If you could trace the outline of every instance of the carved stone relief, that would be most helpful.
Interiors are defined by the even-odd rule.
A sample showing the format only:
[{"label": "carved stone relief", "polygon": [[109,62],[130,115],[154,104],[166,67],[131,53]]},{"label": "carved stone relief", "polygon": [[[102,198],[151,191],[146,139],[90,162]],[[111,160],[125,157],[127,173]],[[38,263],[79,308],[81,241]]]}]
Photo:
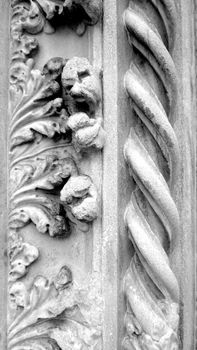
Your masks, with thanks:
[{"label": "carved stone relief", "polygon": [[94,25],[101,15],[101,1],[54,1],[50,0],[24,1],[12,1],[11,36],[10,96],[9,161],[10,175],[9,198],[9,283],[10,304],[8,338],[8,348],[13,350],[26,349],[93,349],[100,348],[101,327],[100,314],[102,309],[98,283],[92,275],[88,283],[80,286],[74,282],[71,269],[63,265],[55,278],[51,281],[45,276],[36,276],[28,287],[24,282],[24,277],[33,263],[42,257],[37,247],[25,241],[20,232],[22,228],[33,222],[39,234],[49,235],[52,239],[65,238],[72,234],[72,230],[75,225],[83,232],[87,232],[92,221],[96,219],[98,212],[98,191],[90,176],[81,172],[80,168],[85,153],[102,149],[104,145],[105,135],[99,110],[101,106],[101,85],[100,72],[90,64],[87,58],[79,57],[68,58],[64,57],[52,57],[44,66],[42,70],[34,68],[39,47],[39,42],[35,35],[43,31],[48,34],[52,34],[59,23],[65,23],[73,28],[79,36],[84,33],[87,25]]},{"label": "carved stone relief", "polygon": [[[127,311],[125,316],[126,336],[123,343],[124,349],[179,349],[178,333],[179,313],[179,288],[177,280],[170,266],[169,257],[180,228],[178,211],[172,196],[172,191],[178,174],[179,156],[178,142],[173,127],[178,85],[176,70],[171,54],[172,54],[176,33],[176,6],[173,0],[160,2],[156,1],[149,1],[145,7],[144,2],[138,2],[131,0],[124,14],[124,22],[130,44],[133,48],[132,63],[124,78],[125,88],[131,103],[135,119],[128,138],[125,144],[124,153],[135,188],[125,213],[125,222],[128,229],[129,237],[133,244],[135,251],[125,277],[124,284],[127,306]],[[157,10],[163,22],[162,30],[154,20],[153,12]],[[162,99],[165,91],[167,100]]]},{"label": "carved stone relief", "polygon": [[[196,299],[196,242],[194,223],[195,199],[193,194],[195,186],[194,165],[194,117],[196,113],[196,83],[193,76],[196,72],[194,56],[194,16],[191,10],[197,10],[196,0],[10,0],[9,45],[9,95],[6,101],[4,90],[4,103],[1,121],[1,133],[7,132],[7,143],[0,139],[2,147],[2,175],[0,172],[0,189],[2,196],[0,211],[0,254],[0,272],[1,284],[6,280],[0,300],[0,347],[10,350],[195,350],[197,341],[196,328],[197,318]],[[9,179],[1,184],[4,172]],[[6,298],[5,307],[1,301]],[[0,39],[2,25],[0,20]],[[2,62],[1,73],[5,67]]]}]

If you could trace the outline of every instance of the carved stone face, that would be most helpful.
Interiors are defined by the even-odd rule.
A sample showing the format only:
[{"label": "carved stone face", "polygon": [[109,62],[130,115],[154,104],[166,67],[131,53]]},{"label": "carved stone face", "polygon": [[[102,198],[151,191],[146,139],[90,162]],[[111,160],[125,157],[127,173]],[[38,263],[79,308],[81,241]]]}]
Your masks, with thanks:
[{"label": "carved stone face", "polygon": [[94,70],[86,58],[79,58],[75,57],[66,63],[62,73],[62,80],[63,96],[64,102],[68,112],[70,115],[81,111],[86,113],[90,116],[94,116],[94,112],[101,99],[101,90],[99,78],[99,74]]}]

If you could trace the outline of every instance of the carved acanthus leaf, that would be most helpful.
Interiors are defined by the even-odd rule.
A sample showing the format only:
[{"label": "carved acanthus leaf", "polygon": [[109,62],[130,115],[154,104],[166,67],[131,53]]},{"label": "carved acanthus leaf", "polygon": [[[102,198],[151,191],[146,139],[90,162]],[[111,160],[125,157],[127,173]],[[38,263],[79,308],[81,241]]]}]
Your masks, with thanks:
[{"label": "carved acanthus leaf", "polygon": [[12,75],[11,78],[10,96],[11,104],[12,122],[11,131],[15,127],[15,123],[20,120],[24,120],[24,123],[34,118],[36,119],[40,117],[41,112],[37,115],[33,116],[32,115],[27,112],[31,113],[33,108],[33,110],[42,108],[46,103],[46,102],[50,102],[46,109],[46,112],[52,108],[57,109],[58,105],[54,105],[54,97],[58,96],[58,92],[60,91],[60,86],[56,80],[51,77],[48,79],[38,70],[32,70],[32,66],[28,66],[21,70],[21,75],[19,76],[19,80],[16,85],[15,80],[12,84]]},{"label": "carved acanthus leaf", "polygon": [[25,83],[28,72],[28,67],[34,65],[34,55],[39,46],[38,40],[33,36],[44,30],[46,33],[50,33],[54,31],[54,28],[60,24],[66,24],[74,28],[79,35],[81,35],[85,32],[86,26],[95,24],[98,20],[101,14],[102,3],[101,0],[36,0],[12,0],[11,39],[12,37],[11,46],[12,55],[11,57],[10,76],[11,84],[19,84],[20,86],[21,80]]},{"label": "carved acanthus leaf", "polygon": [[76,166],[74,162],[71,158],[58,158],[57,152],[53,154],[53,152],[44,152],[39,156],[30,160],[22,161],[12,169],[11,176],[15,190],[14,194],[12,197],[13,200],[22,194],[28,191],[37,190],[53,190],[56,186],[60,186],[64,181],[77,172]]},{"label": "carved acanthus leaf", "polygon": [[[21,162],[12,169],[11,178],[13,182],[11,190],[15,190],[13,196],[11,197],[12,209],[10,216],[10,227],[15,228],[24,226],[31,220],[36,225],[39,232],[44,233],[48,232],[50,236],[63,235],[68,235],[70,231],[68,221],[66,218],[66,212],[68,209],[77,220],[93,221],[97,215],[97,192],[90,178],[84,175],[78,175],[76,165],[71,158],[58,159],[56,155],[51,154],[43,156],[26,162]],[[59,189],[66,182],[61,191],[59,202],[54,195],[58,195]],[[52,195],[49,195],[49,190]]]},{"label": "carved acanthus leaf", "polygon": [[17,22],[13,24],[15,24],[15,28],[20,29],[21,34],[24,31],[30,34],[38,34],[43,30],[47,33],[52,33],[57,25],[57,21],[66,24],[71,25],[76,31],[78,35],[82,35],[85,31],[87,25],[91,25],[95,24],[98,20],[101,14],[101,0],[36,0],[38,1],[30,0],[13,0],[12,5],[15,11],[14,12]]},{"label": "carved acanthus leaf", "polygon": [[[23,226],[32,221],[41,233],[48,232],[50,236],[67,235],[70,231],[66,211],[70,213],[74,221],[93,221],[97,215],[97,194],[90,178],[78,174],[78,170],[72,155],[66,157],[62,149],[68,144],[72,145],[79,151],[94,145],[98,148],[102,148],[104,141],[104,132],[101,125],[103,120],[97,117],[96,111],[99,105],[101,94],[98,75],[86,59],[77,57],[68,61],[60,58],[53,58],[44,66],[43,73],[25,66],[26,82],[18,77],[21,83],[11,84],[11,108],[12,116],[10,130],[10,144],[12,164],[10,176],[11,180],[11,202],[10,227],[15,229]],[[57,144],[54,139],[58,136],[62,141]],[[60,86],[61,80],[63,85],[63,97]],[[69,116],[74,111],[78,113]],[[50,139],[50,144],[45,140]],[[40,154],[35,157],[35,152]],[[73,137],[69,136],[72,131]],[[80,113],[81,109],[86,111]]]},{"label": "carved acanthus leaf", "polygon": [[66,127],[67,117],[65,111],[61,110],[62,104],[62,99],[57,98],[49,102],[44,106],[34,110],[32,109],[30,113],[27,112],[21,119],[20,126],[20,130],[17,126],[17,122],[13,123],[13,128],[11,132],[11,148],[27,142],[31,142],[35,139],[37,134],[40,134],[49,138],[53,138],[57,134],[66,134]]},{"label": "carved acanthus leaf", "polygon": [[38,258],[39,254],[39,253],[38,249],[30,244],[23,241],[22,237],[17,236],[16,238],[13,233],[12,237],[10,237],[9,248],[9,254],[10,266],[9,277],[10,281],[14,281],[24,276],[28,271],[29,266]]},{"label": "carved acanthus leaf", "polygon": [[[10,208],[9,223],[10,233],[10,285],[9,291],[12,309],[8,334],[8,350],[57,350],[74,349],[95,350],[100,348],[101,328],[100,323],[100,289],[95,287],[96,281],[81,288],[72,282],[72,273],[65,265],[51,282],[43,276],[36,277],[29,288],[22,282],[14,282],[26,274],[30,265],[38,258],[39,250],[23,240],[20,232],[28,233],[28,227],[23,231],[19,229],[32,222],[38,231],[53,236],[66,236],[70,233],[71,223],[80,225],[80,229],[87,230],[89,223],[98,216],[97,191],[90,177],[80,173],[81,151],[93,146],[102,149],[104,142],[104,134],[101,117],[97,115],[101,97],[100,76],[85,58],[76,58],[69,60],[57,57],[50,60],[41,71],[34,69],[34,56],[39,45],[34,35],[42,32],[51,33],[60,25],[69,25],[80,35],[84,33],[86,26],[97,22],[101,12],[101,0],[78,0],[12,0],[11,40],[10,94]],[[77,113],[86,118],[86,125],[76,118]],[[70,78],[70,72],[75,75],[69,87],[67,83]]]},{"label": "carved acanthus leaf", "polygon": [[30,193],[28,192],[27,194],[23,194],[19,199],[14,202],[15,208],[13,208],[10,215],[9,222],[11,228],[20,228],[27,224],[31,221],[36,225],[36,227],[40,233],[47,233],[51,236],[68,236],[70,233],[70,227],[66,213],[62,209],[59,203],[47,197],[46,195]]},{"label": "carved acanthus leaf", "polygon": [[[64,159],[59,160],[58,155],[49,154],[45,152],[45,146],[42,146],[42,137],[52,138],[57,134],[65,133],[65,127],[66,119],[64,111],[62,109],[62,98],[54,98],[58,94],[60,87],[57,81],[49,77],[47,78],[37,70],[31,70],[30,66],[24,83],[11,85],[11,99],[12,103],[11,107],[12,117],[10,129],[10,137],[11,159],[14,159],[16,165],[12,166],[10,175],[12,195],[11,200],[10,227],[13,228],[21,227],[26,224],[31,220],[35,223],[39,231],[43,233],[48,231],[51,236],[57,235],[68,234],[69,230],[69,226],[65,218],[60,215],[61,208],[59,203],[41,193],[34,193],[39,187],[46,190],[53,189],[61,184],[63,180],[71,175],[68,169],[71,169],[70,160]],[[36,139],[41,136],[40,156],[35,158],[31,150]],[[26,150],[28,154],[27,160],[25,160],[25,150],[20,151],[20,147],[27,143],[30,143]],[[22,157],[19,156],[22,151]]]},{"label": "carved acanthus leaf", "polygon": [[35,349],[44,350],[63,350],[67,348],[77,349],[83,346],[85,350],[93,349],[97,349],[100,335],[100,324],[99,317],[96,317],[94,322],[90,325],[90,321],[87,317],[87,309],[92,314],[92,308],[95,306],[94,312],[101,313],[99,296],[95,295],[93,300],[92,301],[93,290],[89,293],[88,287],[85,289],[75,285],[72,281],[72,275],[68,267],[63,266],[58,274],[51,283],[44,277],[40,276],[35,279],[30,289],[28,291],[22,282],[17,282],[12,286],[10,290],[13,308],[16,308],[16,315],[9,327],[8,334],[9,341],[8,346],[9,350]]}]

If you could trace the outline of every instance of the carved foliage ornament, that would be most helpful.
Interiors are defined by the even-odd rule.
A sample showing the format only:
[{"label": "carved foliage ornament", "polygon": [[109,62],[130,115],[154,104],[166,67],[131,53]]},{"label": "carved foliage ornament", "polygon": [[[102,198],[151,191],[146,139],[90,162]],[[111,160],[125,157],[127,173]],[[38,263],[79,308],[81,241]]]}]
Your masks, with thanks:
[{"label": "carved foliage ornament", "polygon": [[[95,284],[94,280],[90,281],[86,281],[82,289],[73,282],[71,271],[65,266],[63,266],[53,281],[49,282],[45,277],[37,276],[28,290],[22,282],[17,282],[11,287],[10,292],[15,316],[10,323],[8,330],[8,350],[36,350],[87,349],[98,349],[100,345],[101,325],[99,315],[100,302],[99,297],[95,298],[92,297]],[[93,317],[96,313],[98,319]]]},{"label": "carved foliage ornament", "polygon": [[17,19],[17,26],[15,22],[12,23],[16,25],[15,32],[18,30],[21,31],[21,29],[28,33],[33,34],[37,34],[43,30],[48,33],[54,32],[56,25],[61,23],[70,25],[76,28],[77,34],[82,35],[84,32],[87,25],[92,25],[96,23],[100,17],[102,5],[101,1],[97,0],[12,0],[12,5],[14,9],[14,19]]},{"label": "carved foliage ornament", "polygon": [[[178,333],[178,321],[179,287],[175,276],[170,266],[169,256],[172,250],[172,242],[179,233],[179,217],[175,203],[172,197],[172,190],[177,177],[179,156],[178,143],[173,127],[174,119],[174,110],[177,98],[177,80],[175,66],[171,56],[175,39],[176,17],[176,10],[174,0],[159,1],[151,0],[145,5],[143,1],[136,1],[132,0],[124,14],[124,22],[129,42],[133,48],[133,59],[130,67],[125,76],[125,89],[130,99],[133,112],[136,121],[132,127],[124,149],[124,154],[132,177],[136,185],[125,213],[125,221],[135,252],[125,276],[124,287],[127,305],[127,311],[125,317],[126,334],[123,344],[124,349],[135,349],[174,350],[179,348]],[[151,9],[160,19],[161,27],[157,28],[158,22],[154,23],[154,16],[150,18]],[[167,92],[166,104],[160,97]]]},{"label": "carved foliage ornament", "polygon": [[[23,240],[19,230],[32,222],[40,234],[47,234],[52,237],[66,237],[72,232],[72,227],[77,225],[80,230],[87,231],[89,223],[98,216],[98,196],[97,191],[90,177],[80,172],[80,164],[84,153],[91,149],[101,149],[104,144],[105,133],[102,127],[102,119],[98,111],[101,99],[101,88],[99,72],[93,68],[87,59],[75,57],[69,60],[59,57],[52,58],[45,65],[42,70],[34,69],[35,54],[38,47],[38,42],[34,35],[43,30],[50,34],[59,23],[72,24],[79,34],[83,34],[86,26],[96,23],[101,11],[101,1],[54,1],[50,0],[20,1],[12,1],[11,39],[10,94],[10,119],[9,138],[10,160],[10,179],[9,194],[10,202],[9,225],[9,243],[10,279],[9,290],[11,298],[11,309],[16,311],[10,314],[8,337],[8,348],[15,350],[25,349],[48,350],[71,348],[76,349],[80,348],[91,349],[97,348],[100,336],[100,304],[98,290],[95,282],[86,281],[86,290],[73,282],[71,271],[64,265],[53,282],[42,276],[37,276],[28,289],[23,282],[18,280],[25,276],[29,267],[39,256],[38,249]],[[90,310],[98,304],[98,309],[96,313]]]},{"label": "carved foliage ornament", "polygon": [[[104,132],[102,128],[100,118],[96,118],[95,113],[101,97],[99,77],[86,59],[76,58],[64,62],[60,57],[47,62],[42,72],[29,68],[25,83],[11,85],[11,108],[12,118],[10,128],[10,204],[11,208],[9,222],[12,230],[22,227],[31,221],[35,224],[39,232],[47,233],[51,236],[66,236],[70,234],[70,222],[82,221],[89,222],[95,219],[97,215],[97,192],[90,178],[86,175],[80,174],[78,166],[79,158],[79,151],[94,146],[101,149],[104,141]],[[13,276],[17,271],[11,271]]]},{"label": "carved foliage ornament", "polygon": [[12,47],[10,74],[10,179],[10,213],[9,220],[11,233],[10,248],[10,258],[11,268],[10,275],[12,280],[23,276],[27,271],[28,266],[38,257],[38,252],[35,247],[27,246],[18,235],[17,230],[32,221],[40,233],[47,233],[51,236],[66,236],[70,234],[70,222],[79,223],[92,221],[97,215],[97,192],[90,178],[79,173],[80,151],[91,147],[102,148],[104,141],[104,134],[101,117],[96,116],[101,97],[101,90],[98,72],[94,70],[86,59],[76,58],[69,60],[57,57],[52,59],[43,67],[43,72],[33,69],[34,61],[34,52],[38,47],[37,39],[27,33],[36,34],[44,29],[46,21],[57,26],[56,17],[62,15],[62,21],[66,21],[90,24],[94,24],[98,19],[101,11],[101,1],[51,1],[47,0],[31,1],[12,1],[11,41]]}]

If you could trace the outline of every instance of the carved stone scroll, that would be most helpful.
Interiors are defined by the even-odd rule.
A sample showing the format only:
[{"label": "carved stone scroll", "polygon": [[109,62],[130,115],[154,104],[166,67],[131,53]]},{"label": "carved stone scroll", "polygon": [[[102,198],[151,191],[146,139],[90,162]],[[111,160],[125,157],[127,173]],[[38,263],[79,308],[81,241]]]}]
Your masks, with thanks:
[{"label": "carved stone scroll", "polygon": [[53,57],[40,69],[36,68],[39,39],[35,36],[43,31],[47,34],[52,34],[58,25],[67,25],[75,29],[78,35],[84,34],[87,25],[94,25],[101,15],[101,1],[56,1],[49,0],[12,1],[11,38],[10,93],[9,162],[10,177],[9,194],[9,289],[10,300],[9,307],[8,349],[13,350],[27,349],[44,350],[66,349],[70,348],[79,349],[86,343],[86,349],[93,349],[100,342],[101,332],[100,318],[101,302],[93,275],[86,286],[76,284],[71,271],[66,265],[62,266],[59,272],[52,280],[45,276],[37,276],[27,283],[24,279],[33,263],[42,258],[38,248],[25,240],[21,230],[31,224],[35,225],[38,234],[50,235],[51,239],[66,238],[72,235],[73,227],[78,227],[79,231],[87,232],[91,223],[98,216],[98,191],[90,176],[80,171],[84,156],[87,159],[88,152],[102,149],[105,141],[105,133],[102,126],[101,107],[101,85],[100,72],[92,66],[86,57]]},{"label": "carved stone scroll", "polygon": [[175,65],[171,56],[176,36],[176,5],[173,0],[159,1],[151,0],[146,3],[132,0],[124,14],[124,22],[129,41],[133,49],[133,55],[131,65],[124,78],[125,89],[130,99],[134,117],[134,121],[128,138],[125,144],[124,153],[135,188],[125,213],[125,222],[129,233],[129,237],[133,244],[135,251],[125,277],[124,284],[127,306],[127,311],[125,317],[126,334],[123,344],[123,349],[179,349],[178,327],[179,321],[179,286],[170,265],[170,255],[176,247],[176,237],[179,233],[180,228],[178,212],[172,194],[173,189],[178,173],[179,156],[178,141],[173,129],[174,115],[177,99],[177,89],[178,85]]}]

